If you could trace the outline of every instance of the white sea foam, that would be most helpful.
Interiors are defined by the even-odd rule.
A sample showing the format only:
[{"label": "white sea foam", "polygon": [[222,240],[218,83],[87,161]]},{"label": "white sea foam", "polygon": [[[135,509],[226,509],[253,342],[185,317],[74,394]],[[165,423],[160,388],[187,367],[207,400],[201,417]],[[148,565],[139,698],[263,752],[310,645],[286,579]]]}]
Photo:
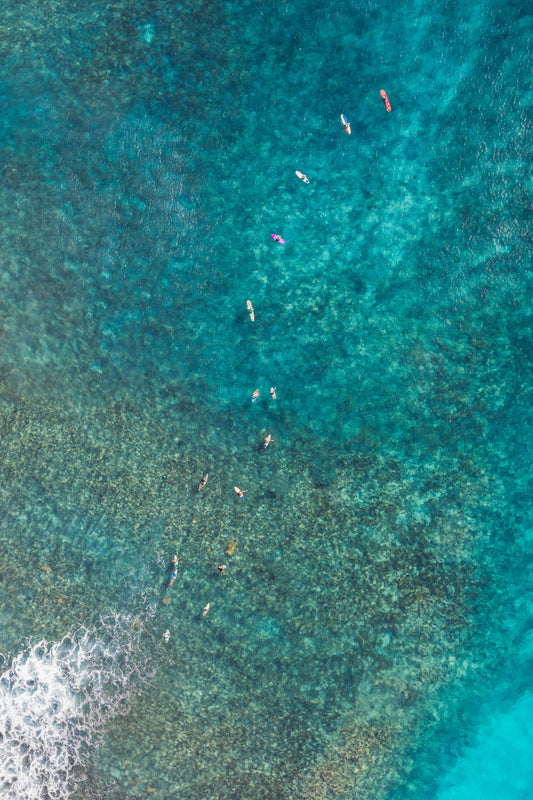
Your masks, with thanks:
[{"label": "white sea foam", "polygon": [[0,677],[0,797],[4,800],[66,800],[83,777],[81,768],[99,743],[108,720],[116,714],[126,710],[128,697],[138,675],[138,632],[127,619],[115,616],[105,619],[97,630],[82,629],[56,643],[42,641],[13,658],[9,666]]}]

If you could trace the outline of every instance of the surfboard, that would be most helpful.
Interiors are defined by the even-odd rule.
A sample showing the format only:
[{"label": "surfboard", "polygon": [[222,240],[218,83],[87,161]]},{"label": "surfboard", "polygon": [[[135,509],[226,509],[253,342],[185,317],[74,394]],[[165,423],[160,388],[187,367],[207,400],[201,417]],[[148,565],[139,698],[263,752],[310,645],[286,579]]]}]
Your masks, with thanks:
[{"label": "surfboard", "polygon": [[285,245],[286,243],[279,234],[276,234],[272,233],[271,236],[275,241],[281,244]]},{"label": "surfboard", "polygon": [[391,105],[388,97],[384,89],[383,91],[383,88],[380,92],[381,98],[382,98],[385,105],[387,111],[390,112],[391,110]]},{"label": "surfboard", "polygon": [[254,311],[254,309],[250,300],[247,300],[246,303],[249,316],[251,321],[253,322],[255,318]]},{"label": "surfboard", "polygon": [[306,175],[300,172],[301,171],[296,171],[295,173],[299,179],[301,179],[304,183],[309,184],[309,180]]},{"label": "surfboard", "polygon": [[340,118],[341,116],[341,121],[347,133],[347,134],[351,135],[351,129],[350,124],[344,114],[341,113]]}]

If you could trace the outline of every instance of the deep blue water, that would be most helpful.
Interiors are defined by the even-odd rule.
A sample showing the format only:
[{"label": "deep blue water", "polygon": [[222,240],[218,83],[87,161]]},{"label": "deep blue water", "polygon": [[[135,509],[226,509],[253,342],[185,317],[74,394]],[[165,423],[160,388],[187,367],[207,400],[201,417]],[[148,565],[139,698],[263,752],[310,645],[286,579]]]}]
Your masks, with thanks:
[{"label": "deep blue water", "polygon": [[[2,435],[0,593],[0,784],[5,798],[129,798],[285,800],[450,800],[530,797],[532,789],[531,750],[531,391],[533,295],[531,173],[533,14],[525,2],[349,2],[237,3],[189,2],[7,2],[2,25],[0,87],[0,423]],[[169,587],[172,555],[180,556],[177,580]],[[379,90],[386,89],[393,111],[387,113]],[[248,320],[246,300],[254,302],[255,322]],[[350,137],[340,123],[341,112],[351,121]]]}]

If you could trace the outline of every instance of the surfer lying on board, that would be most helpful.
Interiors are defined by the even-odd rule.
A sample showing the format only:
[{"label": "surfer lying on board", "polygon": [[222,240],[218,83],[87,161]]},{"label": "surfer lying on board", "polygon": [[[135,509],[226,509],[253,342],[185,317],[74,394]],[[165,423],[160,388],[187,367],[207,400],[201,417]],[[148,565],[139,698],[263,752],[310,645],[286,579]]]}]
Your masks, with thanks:
[{"label": "surfer lying on board", "polygon": [[385,91],[386,90],[381,90],[380,93],[382,99],[385,105],[387,111],[390,112],[391,110],[391,105],[388,97]]},{"label": "surfer lying on board", "polygon": [[172,562],[173,567],[169,585],[171,587],[175,581],[177,577],[177,568],[178,564],[181,559],[181,557],[179,558],[175,555],[173,558],[171,564]]},{"label": "surfer lying on board", "polygon": [[351,133],[351,128],[350,124],[344,114],[341,114],[341,121],[344,128],[347,134],[350,135]]}]

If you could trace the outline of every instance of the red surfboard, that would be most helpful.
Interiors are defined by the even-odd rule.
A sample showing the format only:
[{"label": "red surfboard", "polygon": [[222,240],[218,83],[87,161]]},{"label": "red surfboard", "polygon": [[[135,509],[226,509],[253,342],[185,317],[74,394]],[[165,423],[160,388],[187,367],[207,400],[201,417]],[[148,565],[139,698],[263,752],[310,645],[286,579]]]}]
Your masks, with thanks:
[{"label": "red surfboard", "polygon": [[384,89],[383,91],[383,88],[380,92],[381,98],[382,98],[386,108],[389,113],[391,110],[391,105],[388,97]]}]

